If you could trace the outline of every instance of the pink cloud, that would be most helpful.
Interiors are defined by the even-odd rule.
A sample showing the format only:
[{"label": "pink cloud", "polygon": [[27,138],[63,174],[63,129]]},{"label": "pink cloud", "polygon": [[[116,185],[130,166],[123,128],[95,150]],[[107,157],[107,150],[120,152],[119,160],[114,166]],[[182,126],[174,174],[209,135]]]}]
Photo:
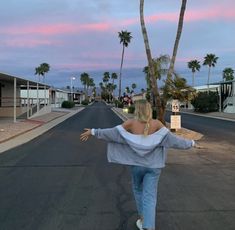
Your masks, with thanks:
[{"label": "pink cloud", "polygon": [[110,29],[111,25],[108,23],[95,23],[91,24],[84,24],[79,26],[80,29],[88,31],[108,31],[106,30]]},{"label": "pink cloud", "polygon": [[186,11],[185,17],[186,21],[191,21],[212,20],[233,20],[231,21],[235,20],[235,13],[234,9],[222,7],[216,6],[216,7],[208,9],[196,10],[190,10]]},{"label": "pink cloud", "polygon": [[35,34],[46,35],[52,35],[70,33],[78,33],[82,31],[105,31],[107,30],[112,26],[108,23],[103,23],[83,24],[66,24],[60,23],[62,24],[42,25],[29,25],[18,27],[20,26],[15,26],[3,29],[0,30],[1,33],[6,33],[12,35]]},{"label": "pink cloud", "polygon": [[100,70],[108,68],[119,68],[120,66],[116,64],[114,64],[100,63],[98,60],[97,63],[92,62],[82,63],[67,63],[55,65],[57,69],[68,69],[76,71],[79,69],[83,69],[84,71],[89,70],[95,70],[100,69]]},{"label": "pink cloud", "polygon": [[[79,23],[60,23],[45,25],[23,25],[19,26],[17,25],[5,28],[0,28],[0,33],[4,34],[15,35],[34,35],[32,34],[47,36],[55,35],[60,34],[68,34],[90,32],[96,32],[113,31],[113,29],[122,26],[129,26],[139,24],[139,18],[137,17],[119,21],[113,20],[115,21],[92,23],[87,23],[83,24]],[[233,7],[225,6],[222,5],[209,8],[201,9],[186,9],[185,18],[185,22],[199,21],[224,20],[235,21],[235,12]],[[149,15],[145,16],[146,23],[153,23],[157,21],[178,22],[179,12],[165,13],[158,13],[154,15]]]},{"label": "pink cloud", "polygon": [[109,52],[103,51],[92,50],[94,51],[92,53],[88,51],[84,51],[78,55],[82,56],[80,57],[86,58],[88,57],[92,59],[97,59],[99,60],[100,58],[105,59],[103,58],[108,59],[116,59],[120,58],[121,60],[121,56],[120,52],[116,51]]},{"label": "pink cloud", "polygon": [[[228,7],[222,6],[216,6],[210,8],[193,10],[187,9],[186,8],[185,17],[185,22],[197,21],[201,21],[205,20],[209,21],[213,20],[229,20],[234,21],[235,19],[235,12],[234,7],[226,6]],[[179,12],[174,12],[170,13],[158,13],[154,15],[145,16],[145,22],[148,23],[153,23],[157,21],[159,21],[178,22],[179,14]],[[137,19],[131,19],[125,20],[120,24],[127,25],[132,25],[137,24],[139,23],[139,19],[135,18]]]},{"label": "pink cloud", "polygon": [[5,40],[5,45],[11,47],[20,47],[31,48],[43,45],[53,45],[57,44],[57,45],[61,43],[53,41],[45,40],[41,40],[43,39],[38,40],[34,39],[36,40],[30,39],[10,39],[6,41]]},{"label": "pink cloud", "polygon": [[149,23],[162,20],[163,21],[165,21],[174,22],[178,20],[178,14],[176,13],[160,13],[160,14],[148,16],[146,18],[146,22],[150,22]]}]

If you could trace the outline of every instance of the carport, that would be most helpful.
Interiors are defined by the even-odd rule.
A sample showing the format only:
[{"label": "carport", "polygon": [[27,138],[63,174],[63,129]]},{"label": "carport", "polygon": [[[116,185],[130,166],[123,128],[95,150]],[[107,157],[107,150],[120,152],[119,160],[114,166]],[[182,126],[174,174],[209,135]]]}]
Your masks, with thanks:
[{"label": "carport", "polygon": [[[25,99],[26,110],[27,114],[27,118],[31,117],[30,116],[30,109],[32,112],[32,106],[36,104],[36,111],[38,112],[40,108],[40,100],[42,101],[43,100],[39,98],[39,92],[38,94],[39,89],[44,89],[45,91],[50,88],[50,86],[45,84],[29,80],[19,77],[4,73],[0,73],[0,113],[4,114],[2,113],[9,114],[12,118],[13,116],[13,121],[16,122],[17,116],[17,108],[21,107],[22,105],[22,99],[20,96],[20,92],[21,88],[26,88],[27,90],[27,96]],[[36,89],[37,91],[37,97],[36,102],[32,102],[32,101],[29,96],[29,93],[30,89]],[[44,104],[49,103],[49,99],[47,103],[46,96],[46,95],[45,93]]]}]

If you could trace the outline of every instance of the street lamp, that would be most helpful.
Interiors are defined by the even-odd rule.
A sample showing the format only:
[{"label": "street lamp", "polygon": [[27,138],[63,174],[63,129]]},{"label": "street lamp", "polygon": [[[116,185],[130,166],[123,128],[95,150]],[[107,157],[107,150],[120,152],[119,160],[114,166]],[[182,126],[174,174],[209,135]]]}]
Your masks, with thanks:
[{"label": "street lamp", "polygon": [[70,77],[70,88],[71,98],[71,102],[73,98],[73,88],[72,90],[73,84],[73,80],[77,79],[74,77]]}]

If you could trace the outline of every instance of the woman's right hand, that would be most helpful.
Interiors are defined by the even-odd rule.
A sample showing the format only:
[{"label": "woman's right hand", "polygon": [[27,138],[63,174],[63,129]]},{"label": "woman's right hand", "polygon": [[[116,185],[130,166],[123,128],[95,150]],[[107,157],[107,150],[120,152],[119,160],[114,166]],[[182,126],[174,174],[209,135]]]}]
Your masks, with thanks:
[{"label": "woman's right hand", "polygon": [[91,135],[91,129],[86,128],[83,130],[85,130],[80,136],[80,140],[83,141],[87,141],[88,139]]}]

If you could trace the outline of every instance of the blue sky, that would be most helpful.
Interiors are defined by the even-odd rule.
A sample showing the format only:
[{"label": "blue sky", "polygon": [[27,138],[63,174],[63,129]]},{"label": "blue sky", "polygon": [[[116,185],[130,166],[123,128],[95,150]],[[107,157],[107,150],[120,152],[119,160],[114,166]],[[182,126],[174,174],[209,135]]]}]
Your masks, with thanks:
[{"label": "blue sky", "polygon": [[[129,30],[134,38],[125,52],[123,76],[125,77],[125,68],[131,76],[131,69],[142,69],[146,64],[146,58],[139,20],[139,1],[131,1],[121,0],[117,1],[103,0],[91,0],[87,1],[81,0],[9,0],[1,2],[0,19],[0,71],[22,77],[36,80],[34,73],[34,68],[43,62],[50,63],[51,71],[47,74],[46,79],[49,83],[56,86],[69,85],[71,75],[79,78],[81,72],[87,72],[94,75],[96,82],[101,81],[102,77],[102,72],[107,71],[111,72],[119,70],[121,55],[121,47],[117,33],[122,30]],[[192,0],[187,3],[184,26],[176,61],[176,69],[187,70],[187,62],[195,58],[201,61],[207,53],[215,53],[219,58],[218,63],[213,71],[218,74],[226,67],[235,68],[235,48],[234,44],[235,30],[235,0],[220,1],[216,0]],[[153,58],[163,54],[171,55],[175,38],[181,1],[175,0],[155,1],[147,0],[145,4],[145,17]],[[202,67],[202,72],[206,72],[206,67]]]}]

